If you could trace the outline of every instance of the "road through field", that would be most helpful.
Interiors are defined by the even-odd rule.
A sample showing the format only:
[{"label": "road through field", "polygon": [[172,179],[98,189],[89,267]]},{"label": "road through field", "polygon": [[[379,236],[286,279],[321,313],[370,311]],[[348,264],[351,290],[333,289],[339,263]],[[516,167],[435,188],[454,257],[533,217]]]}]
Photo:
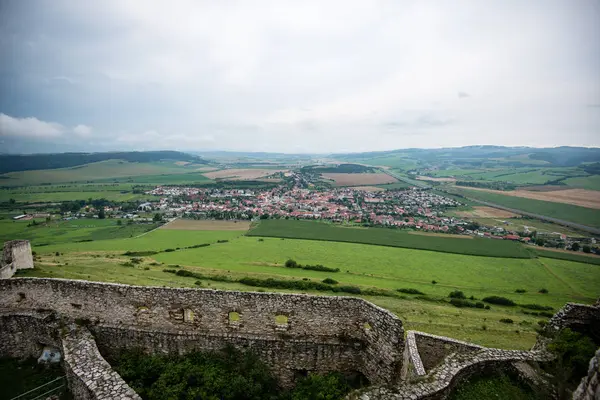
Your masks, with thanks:
[{"label": "road through field", "polygon": [[480,200],[472,198],[465,196],[465,198],[471,201],[482,204],[488,206],[515,213],[539,219],[578,229],[584,231],[596,234],[600,234],[600,229],[559,219],[542,215],[531,213],[516,209],[506,207],[501,205]]}]

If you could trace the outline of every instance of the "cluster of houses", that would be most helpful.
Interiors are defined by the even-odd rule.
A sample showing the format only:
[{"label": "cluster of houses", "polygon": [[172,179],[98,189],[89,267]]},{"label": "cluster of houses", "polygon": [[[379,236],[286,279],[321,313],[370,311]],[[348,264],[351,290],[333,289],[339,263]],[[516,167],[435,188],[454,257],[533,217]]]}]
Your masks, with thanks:
[{"label": "cluster of houses", "polygon": [[402,191],[392,191],[372,192],[350,188],[342,188],[316,191],[298,187],[290,188],[283,186],[267,190],[227,189],[204,189],[188,187],[158,187],[146,193],[160,197],[159,201],[153,204],[154,209],[169,213],[200,218],[239,219],[272,218],[320,219],[338,222],[352,222],[365,224],[411,228],[419,230],[460,233],[465,231],[464,227],[468,222],[458,218],[444,216],[445,210],[461,205],[456,201],[429,191],[416,188]]}]

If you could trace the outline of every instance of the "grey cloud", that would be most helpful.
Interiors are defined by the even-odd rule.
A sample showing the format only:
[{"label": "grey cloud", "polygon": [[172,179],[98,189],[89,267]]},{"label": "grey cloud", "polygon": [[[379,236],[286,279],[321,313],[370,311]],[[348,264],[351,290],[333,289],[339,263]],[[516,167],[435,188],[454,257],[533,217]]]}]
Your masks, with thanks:
[{"label": "grey cloud", "polygon": [[[454,3],[383,0],[376,8],[370,0],[333,1],[266,1],[225,3],[184,0],[146,2],[130,1],[79,2],[56,0],[50,4],[25,0],[0,3],[0,111],[4,116],[0,127],[11,150],[50,148],[48,142],[59,143],[62,149],[117,149],[160,145],[174,148],[288,151],[341,151],[380,150],[400,147],[445,146],[481,143],[483,131],[486,143],[512,145],[600,145],[600,116],[595,111],[600,101],[600,40],[594,33],[600,23],[596,0],[534,2],[461,0]],[[31,138],[35,130],[50,138],[43,146]],[[154,132],[151,145],[147,132]]]}]

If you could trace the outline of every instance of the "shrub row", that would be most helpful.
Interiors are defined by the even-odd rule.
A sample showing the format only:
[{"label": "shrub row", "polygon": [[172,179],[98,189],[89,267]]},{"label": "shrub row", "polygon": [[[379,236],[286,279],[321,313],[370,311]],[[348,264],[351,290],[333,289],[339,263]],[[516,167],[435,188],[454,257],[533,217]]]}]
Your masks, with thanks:
[{"label": "shrub row", "polygon": [[484,303],[480,302],[473,302],[465,299],[455,298],[451,298],[450,303],[456,307],[462,308],[465,307],[475,308],[486,309],[490,309],[490,306],[486,306]]},{"label": "shrub row", "polygon": [[295,260],[289,259],[284,264],[286,268],[297,268],[307,270],[319,271],[324,272],[340,272],[339,268],[330,268],[319,264],[315,265],[304,265],[297,263]]},{"label": "shrub row", "polygon": [[502,297],[498,296],[491,296],[483,298],[483,301],[492,304],[508,306],[516,306],[517,304],[513,301],[507,298]]},{"label": "shrub row", "polygon": [[402,289],[397,289],[398,292],[409,294],[413,294],[424,295],[424,293],[416,289],[410,288],[400,288]]},{"label": "shrub row", "polygon": [[544,306],[536,304],[521,304],[520,306],[523,308],[534,310],[549,311],[553,311],[553,307],[548,306]]},{"label": "shrub row", "polygon": [[[350,286],[333,286],[329,284],[307,280],[280,280],[271,278],[263,279],[249,277],[245,277],[237,280],[227,276],[219,275],[221,276],[206,275],[182,269],[178,270],[172,269],[163,269],[163,272],[172,273],[178,276],[199,279],[203,279],[226,282],[236,282],[255,287],[261,287],[285,289],[310,290],[340,292],[344,292],[354,294],[362,294],[360,287]],[[391,295],[383,291],[370,291],[364,294],[380,295]]]},{"label": "shrub row", "polygon": [[523,310],[522,309],[522,313],[528,315],[536,316],[540,316],[549,318],[553,317],[553,314],[549,312],[545,311],[535,312],[531,312]]},{"label": "shrub row", "polygon": [[122,254],[125,256],[131,256],[140,257],[154,255],[158,253],[158,251],[126,251],[126,252]]},{"label": "shrub row", "polygon": [[181,270],[169,269],[163,269],[163,272],[172,273],[178,276],[185,277],[189,277],[197,279],[206,279],[215,281],[228,282],[236,282],[236,280],[224,275],[210,275],[210,276],[182,269]]}]

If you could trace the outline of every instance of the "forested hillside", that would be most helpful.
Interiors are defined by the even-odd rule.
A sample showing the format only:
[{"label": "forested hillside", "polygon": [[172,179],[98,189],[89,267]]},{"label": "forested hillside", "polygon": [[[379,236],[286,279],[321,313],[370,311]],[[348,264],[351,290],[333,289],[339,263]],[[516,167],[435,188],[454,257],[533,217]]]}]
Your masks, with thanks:
[{"label": "forested hillside", "polygon": [[145,152],[116,152],[94,153],[71,153],[49,154],[15,155],[0,155],[0,173],[19,171],[52,169],[72,167],[97,162],[114,159],[124,160],[130,162],[151,162],[163,160],[171,160],[184,161],[202,164],[208,163],[199,157],[185,153],[174,151],[149,151]]}]

